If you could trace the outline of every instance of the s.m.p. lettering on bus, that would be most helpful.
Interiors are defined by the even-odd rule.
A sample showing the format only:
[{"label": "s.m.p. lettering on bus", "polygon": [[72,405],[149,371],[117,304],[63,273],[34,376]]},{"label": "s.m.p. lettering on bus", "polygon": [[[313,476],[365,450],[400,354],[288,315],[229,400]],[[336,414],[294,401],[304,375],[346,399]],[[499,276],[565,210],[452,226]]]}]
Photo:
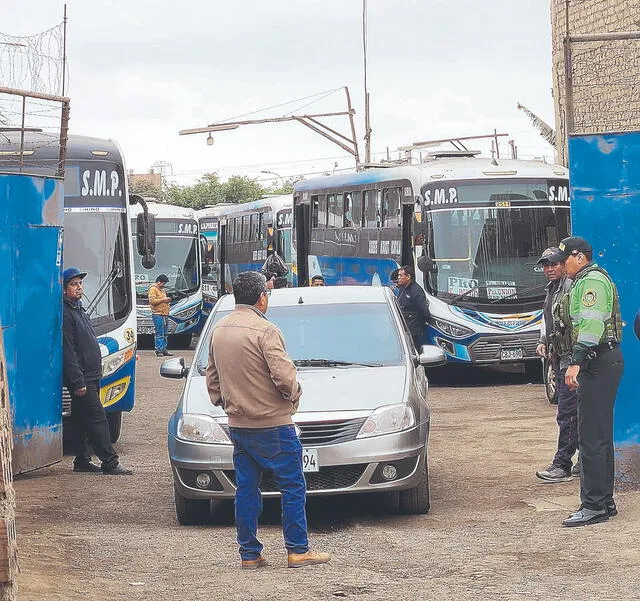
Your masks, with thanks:
[{"label": "s.m.p. lettering on bus", "polygon": [[82,181],[81,196],[101,196],[122,197],[122,190],[120,186],[120,178],[118,172],[115,170],[108,171],[103,169],[89,170],[89,169],[82,172]]}]

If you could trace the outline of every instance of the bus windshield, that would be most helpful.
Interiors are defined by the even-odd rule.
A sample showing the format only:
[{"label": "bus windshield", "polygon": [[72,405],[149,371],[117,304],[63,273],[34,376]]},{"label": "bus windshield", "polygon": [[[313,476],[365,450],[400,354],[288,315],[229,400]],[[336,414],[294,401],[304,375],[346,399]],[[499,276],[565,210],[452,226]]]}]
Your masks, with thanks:
[{"label": "bus windshield", "polygon": [[83,282],[84,286],[83,305],[88,312],[94,327],[99,335],[109,330],[109,326],[113,327],[113,322],[125,318],[131,310],[131,303],[125,231],[127,223],[125,212],[80,212],[66,211],[64,217],[64,256],[63,261],[65,266],[75,266],[82,271],[86,271],[87,275]]},{"label": "bus windshield", "polygon": [[149,285],[153,283],[158,275],[165,274],[169,279],[166,290],[170,297],[175,294],[190,294],[196,292],[200,285],[200,267],[198,263],[198,239],[194,237],[186,237],[156,236],[156,265],[151,269],[144,269],[139,255],[134,254],[136,289],[136,295],[140,298],[147,298]]},{"label": "bus windshield", "polygon": [[517,303],[528,302],[543,298],[547,281],[542,270],[537,264],[540,255],[548,246],[557,246],[560,240],[569,234],[569,207],[542,206],[536,207],[485,208],[479,207],[459,208],[433,211],[430,215],[430,255],[435,261],[437,272],[428,276],[430,291],[440,298],[459,304],[488,304],[496,301]]}]

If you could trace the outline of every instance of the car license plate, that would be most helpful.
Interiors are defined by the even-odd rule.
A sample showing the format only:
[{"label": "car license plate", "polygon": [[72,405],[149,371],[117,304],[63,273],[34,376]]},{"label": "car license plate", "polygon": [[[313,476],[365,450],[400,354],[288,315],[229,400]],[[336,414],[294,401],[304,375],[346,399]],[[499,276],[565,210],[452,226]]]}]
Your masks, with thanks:
[{"label": "car license plate", "polygon": [[138,330],[138,334],[145,335],[152,334],[156,333],[154,327],[139,327]]},{"label": "car license plate", "polygon": [[523,358],[523,348],[511,348],[509,349],[501,349],[500,354],[500,360],[515,360]]},{"label": "car license plate", "polygon": [[309,448],[303,448],[302,461],[303,459],[303,472],[318,472],[319,470],[318,458],[317,449]]}]

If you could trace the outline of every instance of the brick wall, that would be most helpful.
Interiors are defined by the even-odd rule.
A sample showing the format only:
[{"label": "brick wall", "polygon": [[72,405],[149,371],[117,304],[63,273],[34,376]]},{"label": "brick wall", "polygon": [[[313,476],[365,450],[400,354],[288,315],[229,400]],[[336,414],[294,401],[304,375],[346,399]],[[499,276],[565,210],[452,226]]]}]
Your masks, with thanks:
[{"label": "brick wall", "polygon": [[[593,133],[607,131],[619,131],[640,130],[640,40],[572,43],[572,58],[574,121],[573,133]],[[569,0],[569,31],[570,35],[583,34],[593,34],[640,30],[640,0]],[[563,41],[566,34],[565,19],[566,0],[551,0],[553,81],[557,138],[557,153],[560,161],[566,165],[565,86],[565,62]]]}]

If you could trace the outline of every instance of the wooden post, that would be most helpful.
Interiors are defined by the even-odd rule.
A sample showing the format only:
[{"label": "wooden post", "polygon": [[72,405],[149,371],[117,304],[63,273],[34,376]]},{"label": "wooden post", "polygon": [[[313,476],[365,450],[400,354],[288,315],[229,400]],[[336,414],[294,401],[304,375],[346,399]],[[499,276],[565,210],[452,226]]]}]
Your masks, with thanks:
[{"label": "wooden post", "polygon": [[0,326],[0,601],[14,601],[16,597],[18,564],[17,559],[17,549],[15,525],[15,497],[12,482],[11,453],[12,445],[12,424],[10,410],[5,357],[2,330]]}]

